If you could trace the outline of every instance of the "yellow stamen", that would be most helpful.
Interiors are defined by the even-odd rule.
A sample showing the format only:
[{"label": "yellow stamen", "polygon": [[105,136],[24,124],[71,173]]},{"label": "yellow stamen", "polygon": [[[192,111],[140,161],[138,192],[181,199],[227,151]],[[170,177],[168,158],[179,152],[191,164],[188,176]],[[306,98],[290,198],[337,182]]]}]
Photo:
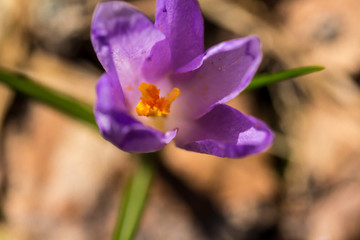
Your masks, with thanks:
[{"label": "yellow stamen", "polygon": [[140,98],[141,101],[137,104],[136,109],[137,114],[140,116],[154,117],[155,116],[165,116],[170,113],[170,106],[173,101],[181,94],[180,90],[178,88],[174,88],[166,97],[159,97],[160,90],[153,84],[146,83],[142,82],[138,88],[141,91],[142,95]]}]

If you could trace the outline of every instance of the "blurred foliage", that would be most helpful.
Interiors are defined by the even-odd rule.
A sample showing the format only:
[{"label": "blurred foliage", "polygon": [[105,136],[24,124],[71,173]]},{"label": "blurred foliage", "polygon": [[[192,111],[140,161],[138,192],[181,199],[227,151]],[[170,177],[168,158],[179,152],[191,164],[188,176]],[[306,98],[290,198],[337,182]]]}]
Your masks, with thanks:
[{"label": "blurred foliage", "polygon": [[54,108],[70,116],[88,123],[94,126],[96,126],[92,108],[91,106],[81,102],[65,94],[52,90],[33,81],[23,75],[11,73],[0,68],[0,81],[8,86],[14,90],[31,98],[41,102]]}]

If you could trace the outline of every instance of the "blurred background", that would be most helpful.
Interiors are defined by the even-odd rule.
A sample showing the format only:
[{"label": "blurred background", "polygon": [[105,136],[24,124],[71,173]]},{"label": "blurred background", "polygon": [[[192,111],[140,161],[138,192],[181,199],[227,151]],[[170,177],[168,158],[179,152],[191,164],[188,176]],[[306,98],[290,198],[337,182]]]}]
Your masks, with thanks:
[{"label": "blurred background", "polygon": [[[272,147],[265,153],[241,159],[225,159],[184,151],[171,144],[163,150],[163,160],[157,173],[136,239],[157,240],[207,239],[228,240],[288,240],[360,240],[360,57],[360,0],[199,0],[205,21],[205,42],[207,48],[222,41],[249,35],[258,35],[262,42],[264,58],[258,73],[269,73],[302,66],[321,65],[327,67],[324,71],[273,85],[255,91],[242,94],[229,103],[234,106],[267,122],[276,131],[276,138]],[[119,199],[124,182],[136,165],[132,156],[117,149],[101,138],[97,131],[48,107],[17,94],[0,84],[0,240],[64,240],[89,240],[110,239],[115,223]],[[98,0],[0,0],[0,67],[22,72],[39,82],[92,104],[95,98],[94,86],[102,71],[91,46],[89,31],[92,13]],[[155,0],[135,0],[130,2],[154,19]]]}]

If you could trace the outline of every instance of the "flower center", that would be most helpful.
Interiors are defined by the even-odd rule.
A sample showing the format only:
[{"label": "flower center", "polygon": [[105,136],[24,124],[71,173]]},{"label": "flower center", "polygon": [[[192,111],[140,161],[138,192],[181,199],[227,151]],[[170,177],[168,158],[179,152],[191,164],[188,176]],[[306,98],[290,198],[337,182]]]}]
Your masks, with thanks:
[{"label": "flower center", "polygon": [[136,109],[137,114],[140,116],[154,117],[155,116],[165,116],[170,113],[170,106],[173,101],[181,94],[180,90],[178,88],[174,88],[166,97],[159,97],[160,90],[153,84],[146,83],[142,82],[138,88],[141,91],[142,95],[140,98],[141,101],[137,104]]}]

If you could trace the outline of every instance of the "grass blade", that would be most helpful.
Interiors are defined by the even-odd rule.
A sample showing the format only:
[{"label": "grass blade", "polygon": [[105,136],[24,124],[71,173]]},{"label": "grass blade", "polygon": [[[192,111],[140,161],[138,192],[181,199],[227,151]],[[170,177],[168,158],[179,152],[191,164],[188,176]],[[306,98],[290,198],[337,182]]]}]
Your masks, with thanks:
[{"label": "grass blade", "polygon": [[318,66],[310,66],[308,67],[303,67],[284,71],[276,73],[268,74],[264,74],[256,75],[248,86],[245,90],[245,91],[249,91],[266,86],[266,85],[277,82],[292,78],[297,77],[315,72],[320,71],[324,69],[324,67]]},{"label": "grass blade", "polygon": [[28,97],[48,105],[70,116],[75,118],[86,122],[92,125],[97,127],[91,106],[81,102],[71,97],[66,95],[50,89],[42,85],[31,80],[24,75],[16,74],[10,72],[2,69],[0,69],[0,82],[3,83],[15,91],[20,93]]}]

